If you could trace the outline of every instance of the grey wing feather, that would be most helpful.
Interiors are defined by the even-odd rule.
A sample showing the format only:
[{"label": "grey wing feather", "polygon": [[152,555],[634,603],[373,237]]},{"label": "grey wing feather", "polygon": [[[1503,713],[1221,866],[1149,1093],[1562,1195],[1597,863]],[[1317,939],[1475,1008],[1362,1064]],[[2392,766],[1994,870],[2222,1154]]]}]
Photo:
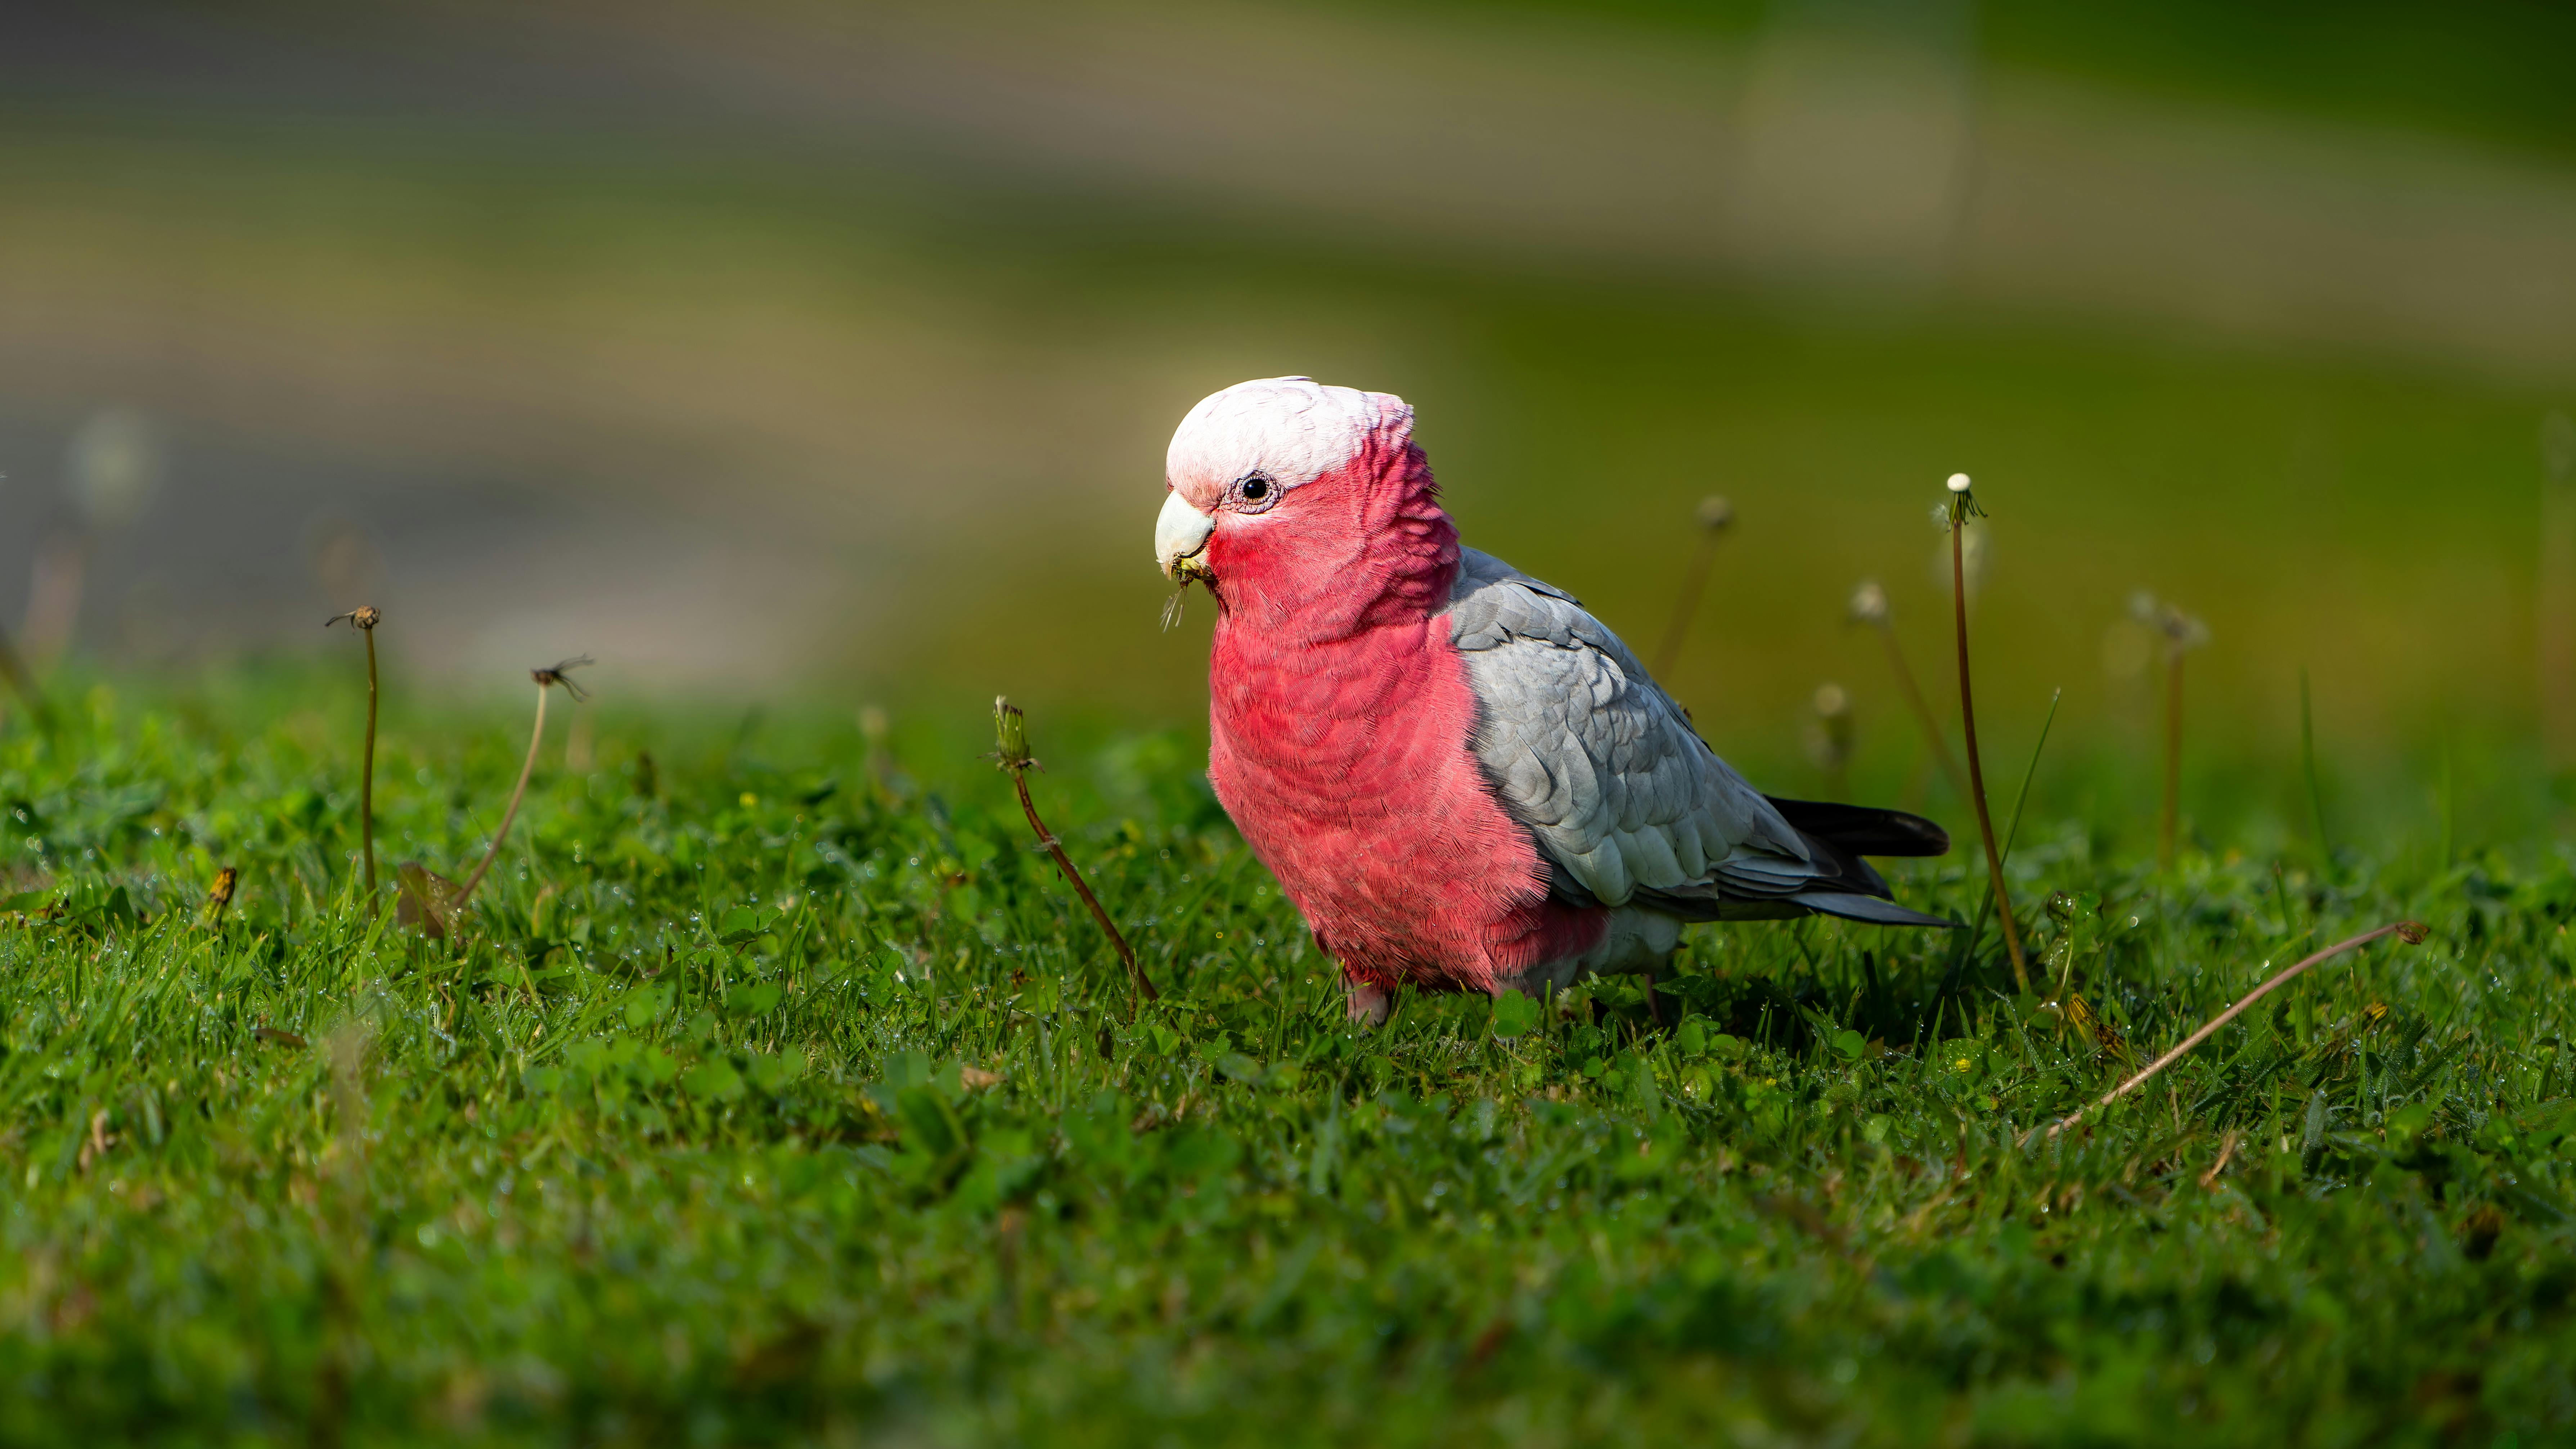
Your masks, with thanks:
[{"label": "grey wing feather", "polygon": [[1686,902],[1702,898],[1787,900],[1838,874],[1764,797],[1714,754],[1624,644],[1570,596],[1478,551],[1465,550],[1448,614],[1480,708],[1473,749],[1509,814],[1533,832],[1562,889],[1615,907],[1644,892],[1651,899],[1674,895],[1678,913],[1697,914]]}]

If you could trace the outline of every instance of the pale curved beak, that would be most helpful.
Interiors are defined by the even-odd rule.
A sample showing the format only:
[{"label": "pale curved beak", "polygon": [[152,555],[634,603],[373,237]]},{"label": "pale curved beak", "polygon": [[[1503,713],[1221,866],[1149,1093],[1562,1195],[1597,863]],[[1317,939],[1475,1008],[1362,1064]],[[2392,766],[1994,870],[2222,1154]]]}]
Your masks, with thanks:
[{"label": "pale curved beak", "polygon": [[1214,527],[1214,519],[1191,506],[1177,491],[1169,492],[1154,529],[1157,563],[1168,578],[1185,583],[1193,578],[1213,576],[1201,560]]}]

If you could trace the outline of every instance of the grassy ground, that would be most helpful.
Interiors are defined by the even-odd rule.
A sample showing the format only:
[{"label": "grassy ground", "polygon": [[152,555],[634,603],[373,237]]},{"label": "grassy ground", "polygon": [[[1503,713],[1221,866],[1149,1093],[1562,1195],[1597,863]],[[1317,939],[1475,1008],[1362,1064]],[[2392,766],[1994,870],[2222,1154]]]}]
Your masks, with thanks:
[{"label": "grassy ground", "polygon": [[[2576,1436],[2576,1069],[2566,1060],[2576,872],[2539,840],[2457,861],[2190,852],[2167,874],[2113,850],[2104,824],[2039,808],[2011,870],[2045,962],[2140,1052],[2154,1052],[2313,944],[2413,915],[2433,936],[2319,970],[2089,1128],[2023,1147],[2019,1133],[2116,1081],[2126,1062],[2013,985],[1993,946],[1816,923],[1694,932],[1675,1032],[1644,1033],[1636,994],[1610,986],[1508,1039],[1485,1001],[1409,998],[1383,1033],[1349,1031],[1331,972],[1208,796],[1183,738],[1036,733],[1039,801],[1133,935],[1166,999],[1131,1018],[1114,963],[961,726],[877,757],[817,719],[729,729],[616,714],[554,743],[461,952],[416,941],[355,890],[355,717],[343,680],[294,677],[71,701],[51,741],[14,720],[0,743],[11,917],[0,917],[0,1439],[28,1443],[1466,1442],[2553,1443]],[[507,713],[399,719],[380,761],[381,852],[460,874],[498,815],[525,740]],[[1972,916],[1981,886],[1965,852],[1899,879],[1911,902]],[[243,884],[219,922],[201,906],[220,866]]]}]

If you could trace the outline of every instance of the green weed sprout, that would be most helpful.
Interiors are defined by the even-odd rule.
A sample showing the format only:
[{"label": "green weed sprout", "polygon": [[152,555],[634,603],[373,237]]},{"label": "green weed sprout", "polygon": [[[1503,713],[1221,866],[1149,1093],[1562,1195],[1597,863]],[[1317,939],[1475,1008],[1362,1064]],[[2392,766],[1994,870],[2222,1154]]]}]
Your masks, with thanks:
[{"label": "green weed sprout", "polygon": [[362,762],[360,821],[365,886],[370,917],[376,913],[378,897],[377,875],[372,840],[372,776],[377,732],[379,688],[376,649],[372,634],[381,621],[380,611],[372,606],[363,606],[326,620],[326,626],[346,620],[365,639],[368,683],[367,710]]},{"label": "green weed sprout", "polygon": [[1028,770],[1042,767],[1029,752],[1024,713],[1002,696],[996,696],[994,710],[998,767],[1010,775],[1030,828],[1111,941],[1130,978],[1133,990],[1129,1003],[1128,1021],[1135,1020],[1136,998],[1157,1002],[1159,994],[1129,945],[1052,832],[1046,827],[1035,808],[1024,778]]},{"label": "green weed sprout", "polygon": [[1856,588],[1847,609],[1847,622],[1871,627],[1881,639],[1899,688],[1919,723],[1937,763],[1958,794],[1968,795],[1968,782],[1946,740],[1942,729],[1918,684],[1893,633],[1890,602],[1884,588],[1874,580],[1863,580]]},{"label": "green weed sprout", "polygon": [[1682,644],[1701,602],[1720,541],[1735,519],[1731,502],[1721,495],[1711,495],[1701,501],[1696,514],[1701,531],[1701,542],[1688,571],[1670,622],[1649,668],[1658,679],[1667,675],[1679,660]]},{"label": "green weed sprout", "polygon": [[1957,472],[1947,479],[1948,498],[1943,513],[1951,545],[1955,630],[1960,703],[1966,752],[1969,789],[1981,835],[2000,924],[2019,990],[2030,990],[2030,978],[2008,892],[1984,786],[1974,717],[1967,618],[1967,581],[1963,541],[1965,524],[1984,513],[1973,497],[1969,475]]},{"label": "green weed sprout", "polygon": [[2186,652],[2205,644],[2209,637],[2205,624],[2168,603],[2159,603],[2153,595],[2141,590],[2130,600],[2132,616],[2157,633],[2163,643],[2166,659],[2166,693],[2164,775],[2159,830],[2159,866],[2169,870],[2175,861],[2179,811],[2179,783],[2183,721],[2183,658]]}]

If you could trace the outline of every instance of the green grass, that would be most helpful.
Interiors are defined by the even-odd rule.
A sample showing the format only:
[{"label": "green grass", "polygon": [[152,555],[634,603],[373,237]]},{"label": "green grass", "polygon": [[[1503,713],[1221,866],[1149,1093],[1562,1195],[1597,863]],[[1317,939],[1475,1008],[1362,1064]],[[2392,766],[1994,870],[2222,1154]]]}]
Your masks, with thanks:
[{"label": "green grass", "polygon": [[[19,1443],[1698,1443],[2558,1443],[2576,1435],[2576,1116],[2567,1043],[2576,870],[2536,838],[2448,864],[2420,852],[2338,858],[2194,849],[2170,876],[2141,864],[2144,829],[2066,803],[2130,798],[2111,764],[2045,782],[2012,870],[2044,959],[2144,1052],[2162,1047],[2312,944],[2412,914],[2434,935],[2323,968],[2084,1131],[2022,1148],[2022,1130],[2103,1090],[2124,1068],[2010,989],[1994,946],[1812,923],[1694,931],[1678,983],[1689,1021],[1653,1035],[1624,985],[1576,998],[1571,1018],[1502,1040],[1483,1000],[1409,998],[1377,1035],[1346,1028],[1331,971],[1207,794],[1188,738],[1035,725],[1037,797],[1167,994],[1130,1025],[1116,961],[1028,834],[971,726],[903,730],[882,788],[854,733],[818,712],[740,728],[609,710],[584,771],[556,737],[461,954],[413,941],[354,895],[358,686],[337,671],[66,699],[60,737],[0,736],[12,910],[0,929],[0,1438]],[[378,850],[452,872],[476,855],[518,766],[521,716],[389,713]],[[1915,904],[1973,915],[1981,884],[1961,851],[1898,882]],[[200,904],[221,865],[244,883],[220,924]]]}]

